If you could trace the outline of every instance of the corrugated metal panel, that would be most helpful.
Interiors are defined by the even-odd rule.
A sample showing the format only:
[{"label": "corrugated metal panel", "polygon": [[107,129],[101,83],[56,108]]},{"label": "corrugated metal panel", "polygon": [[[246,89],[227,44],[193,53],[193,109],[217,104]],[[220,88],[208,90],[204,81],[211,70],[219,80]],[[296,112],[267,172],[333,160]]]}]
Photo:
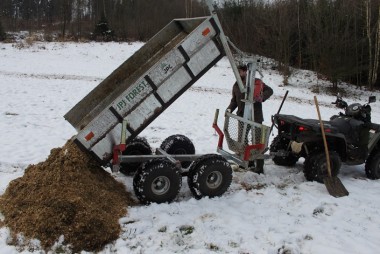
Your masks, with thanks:
[{"label": "corrugated metal panel", "polygon": [[160,114],[162,106],[158,100],[156,99],[154,95],[150,95],[152,96],[147,97],[145,101],[142,103],[128,115],[126,116],[129,124],[129,126],[132,130],[136,130],[155,114]]},{"label": "corrugated metal panel", "polygon": [[195,76],[205,69],[205,67],[209,65],[214,59],[220,55],[220,52],[213,41],[209,41],[204,47],[192,56],[189,62],[187,63],[190,69]]},{"label": "corrugated metal panel", "polygon": [[213,38],[215,37],[216,33],[216,32],[209,20],[207,20],[198,26],[191,34],[191,36],[187,37],[182,44],[181,44],[187,54],[190,56],[197,52],[201,47],[201,46],[205,44]]},{"label": "corrugated metal panel", "polygon": [[182,89],[193,79],[191,77],[184,67],[182,67],[177,71],[167,80],[158,88],[157,92],[158,94],[163,100],[166,103],[171,99]]},{"label": "corrugated metal panel", "polygon": [[101,138],[107,134],[119,121],[113,113],[109,110],[106,110],[102,112],[102,113],[99,117],[95,119],[80,132],[77,136],[78,141],[79,141],[88,149]]},{"label": "corrugated metal panel", "polygon": [[154,84],[158,86],[166,79],[170,76],[180,67],[181,67],[185,60],[183,56],[179,51],[178,49],[174,49],[173,51],[169,53],[164,57],[149,71],[148,75],[151,79]]},{"label": "corrugated metal panel", "polygon": [[[113,148],[115,144],[119,144],[121,141],[120,139],[121,135],[122,125],[123,124],[119,123],[101,140],[92,147],[91,149],[97,156],[99,158],[106,160],[111,159],[112,155]],[[130,137],[131,133],[127,131],[125,136]]]}]

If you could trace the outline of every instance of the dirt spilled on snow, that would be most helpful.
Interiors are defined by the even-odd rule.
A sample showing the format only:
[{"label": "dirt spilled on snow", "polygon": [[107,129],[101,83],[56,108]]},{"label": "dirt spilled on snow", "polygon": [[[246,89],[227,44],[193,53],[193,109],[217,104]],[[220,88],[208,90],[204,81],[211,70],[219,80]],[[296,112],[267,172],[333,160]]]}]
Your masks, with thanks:
[{"label": "dirt spilled on snow", "polygon": [[88,155],[80,150],[72,141],[68,141],[62,148],[53,148],[47,160],[38,164],[28,166],[23,177],[14,180],[10,183],[3,196],[0,197],[0,211],[5,216],[4,224],[10,228],[13,233],[21,233],[28,238],[36,238],[40,240],[43,248],[48,249],[58,240],[60,236],[64,234],[64,244],[70,244],[74,253],[82,250],[93,251],[101,250],[105,245],[117,239],[120,232],[119,218],[126,214],[126,206],[134,204],[122,183],[118,182]]}]

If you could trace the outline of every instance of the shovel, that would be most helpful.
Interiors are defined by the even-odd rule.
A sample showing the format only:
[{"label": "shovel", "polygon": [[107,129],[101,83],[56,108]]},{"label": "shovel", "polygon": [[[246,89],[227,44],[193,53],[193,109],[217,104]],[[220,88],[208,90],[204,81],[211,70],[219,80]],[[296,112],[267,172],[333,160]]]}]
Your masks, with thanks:
[{"label": "shovel", "polygon": [[341,197],[349,195],[349,193],[339,178],[335,176],[333,177],[331,173],[330,157],[329,154],[326,138],[324,130],[323,122],[321,118],[318,102],[316,96],[314,96],[314,99],[317,110],[319,120],[323,139],[326,157],[328,176],[323,179],[325,185],[330,195],[336,197]]}]

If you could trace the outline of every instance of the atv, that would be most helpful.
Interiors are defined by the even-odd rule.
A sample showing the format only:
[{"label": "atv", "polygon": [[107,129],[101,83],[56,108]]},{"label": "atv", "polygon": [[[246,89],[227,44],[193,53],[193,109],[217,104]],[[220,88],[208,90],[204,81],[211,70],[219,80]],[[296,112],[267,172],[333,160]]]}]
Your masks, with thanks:
[{"label": "atv", "polygon": [[[376,101],[376,96],[370,96],[367,104],[355,103],[348,105],[338,93],[336,101],[332,103],[339,108],[345,110],[337,115],[332,116],[329,121],[323,121],[324,131],[326,136],[329,152],[331,171],[331,176],[337,176],[343,162],[347,165],[359,165],[365,163],[365,171],[368,178],[373,179],[380,179],[380,125],[371,122],[371,108],[369,104]],[[323,183],[323,178],[328,175],[326,156],[324,149],[323,139],[319,120],[311,119],[304,119],[292,115],[276,114],[272,118],[273,124],[278,130],[278,134],[273,140],[270,146],[270,154],[275,164],[283,166],[294,166],[301,156],[305,158],[304,165],[304,172],[305,178],[309,181],[315,181]]]}]

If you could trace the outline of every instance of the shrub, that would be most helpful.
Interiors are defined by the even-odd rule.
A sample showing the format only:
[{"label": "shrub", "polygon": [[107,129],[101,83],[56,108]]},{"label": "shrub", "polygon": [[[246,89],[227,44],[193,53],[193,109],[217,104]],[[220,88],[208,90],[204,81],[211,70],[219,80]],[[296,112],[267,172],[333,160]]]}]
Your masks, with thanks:
[{"label": "shrub", "polygon": [[113,40],[115,35],[113,30],[109,28],[108,21],[106,18],[104,12],[99,22],[96,24],[93,36],[95,40],[109,41]]}]

